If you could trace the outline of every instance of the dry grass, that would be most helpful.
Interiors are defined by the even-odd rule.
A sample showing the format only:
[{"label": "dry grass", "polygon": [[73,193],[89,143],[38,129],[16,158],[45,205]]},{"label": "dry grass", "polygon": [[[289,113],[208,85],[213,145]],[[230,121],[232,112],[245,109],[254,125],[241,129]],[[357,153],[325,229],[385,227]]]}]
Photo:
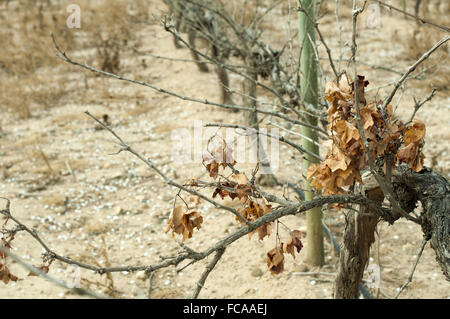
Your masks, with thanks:
[{"label": "dry grass", "polygon": [[[140,40],[137,35],[140,28],[145,24],[157,22],[149,13],[149,8],[160,7],[163,1],[153,0],[135,0],[95,1],[81,0],[77,2],[81,9],[81,29],[71,29],[67,27],[66,20],[68,16],[67,7],[73,1],[65,0],[56,2],[48,1],[15,0],[10,2],[7,9],[0,11],[0,19],[3,23],[0,34],[3,44],[0,48],[0,80],[5,79],[0,95],[0,111],[5,111],[19,118],[27,118],[40,115],[42,111],[63,105],[72,98],[80,101],[79,91],[83,93],[81,99],[85,103],[94,96],[102,96],[101,87],[108,97],[110,85],[98,81],[96,75],[91,74],[85,75],[84,80],[74,81],[65,77],[67,66],[55,57],[55,52],[49,33],[54,33],[59,45],[71,56],[80,58],[94,67],[113,73],[125,73],[131,70],[132,61],[129,57],[133,54],[127,47],[140,47]],[[224,1],[226,9],[234,19],[247,26],[273,2],[266,0],[253,0],[244,2],[244,9],[240,0]],[[136,114],[148,111],[145,106],[129,112]],[[263,21],[260,28],[270,30],[273,26]],[[88,84],[91,78],[95,83],[91,90]]]},{"label": "dry grass", "polygon": [[[0,80],[5,79],[0,92],[0,110],[13,114],[21,118],[27,118],[40,113],[40,111],[61,105],[62,99],[70,93],[66,85],[68,81],[63,75],[66,69],[63,63],[56,57],[50,35],[53,31],[60,46],[72,55],[80,54],[85,58],[87,53],[93,65],[109,72],[118,72],[122,70],[125,64],[121,54],[127,44],[138,45],[137,32],[140,25],[132,21],[145,21],[148,17],[149,2],[141,0],[127,1],[123,0],[111,1],[90,1],[86,0],[78,1],[81,11],[81,29],[71,29],[67,27],[66,22],[68,15],[66,8],[72,1],[59,1],[55,3],[48,1],[24,1],[11,1],[7,9],[0,11],[0,18],[3,26],[0,30],[0,38],[2,42],[0,49]],[[71,88],[71,91],[86,91],[81,88],[86,83],[77,83],[78,87]]]},{"label": "dry grass", "polygon": [[19,2],[12,2],[8,10],[2,11],[0,15],[5,27],[0,29],[0,34],[3,44],[0,48],[0,78],[8,78],[4,85],[4,89],[0,93],[0,108],[16,114],[20,117],[25,118],[32,115],[32,105],[41,105],[46,108],[54,106],[64,94],[63,86],[59,84],[55,88],[51,84],[49,77],[53,72],[49,70],[59,63],[55,58],[49,34],[53,32],[60,38],[65,39],[64,44],[73,42],[73,35],[65,25],[65,20],[56,14],[55,8],[42,1],[32,4],[28,2],[23,1]]}]

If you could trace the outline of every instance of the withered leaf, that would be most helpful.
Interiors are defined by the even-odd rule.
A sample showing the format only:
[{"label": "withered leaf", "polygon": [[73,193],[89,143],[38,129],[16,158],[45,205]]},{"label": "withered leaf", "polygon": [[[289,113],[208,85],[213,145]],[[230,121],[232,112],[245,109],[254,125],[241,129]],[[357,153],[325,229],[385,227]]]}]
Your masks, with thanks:
[{"label": "withered leaf", "polygon": [[18,279],[19,278],[11,273],[6,265],[0,263],[0,280],[4,282],[4,284],[8,284],[10,280],[16,282]]},{"label": "withered leaf", "polygon": [[252,190],[253,186],[246,184],[248,185],[238,185],[236,189],[236,194],[238,198],[242,200],[247,199]]},{"label": "withered leaf", "polygon": [[425,136],[426,130],[425,125],[422,121],[415,119],[414,118],[413,124],[406,129],[404,134],[404,138],[403,140],[405,145],[407,145],[411,143],[416,143],[422,140]]},{"label": "withered leaf", "polygon": [[282,250],[280,247],[276,247],[269,251],[267,254],[268,259],[267,260],[267,265],[272,275],[279,274],[284,271],[284,255]]},{"label": "withered leaf", "polygon": [[[363,104],[361,105],[366,105],[365,92],[365,88],[369,83],[369,81],[364,80],[365,78],[364,76],[358,75],[358,97],[359,103]],[[352,83],[352,88],[354,91],[354,83]]]},{"label": "withered leaf", "polygon": [[402,146],[398,151],[395,158],[397,163],[406,162],[411,169],[419,173],[423,168],[424,158],[423,152],[422,154],[421,149],[419,143],[411,143],[406,146]]},{"label": "withered leaf", "polygon": [[301,241],[301,232],[298,230],[294,230],[290,232],[290,236],[288,240],[284,243],[282,243],[283,251],[292,255],[295,260],[295,250],[297,250],[297,253],[301,253],[300,252],[303,247],[303,245]]},{"label": "withered leaf", "polygon": [[[5,237],[2,237],[1,242],[1,244],[4,248],[5,246],[5,249],[9,251],[11,249],[11,245],[9,240],[8,243]],[[6,258],[7,256],[7,254],[2,251],[0,251],[0,258]]]},{"label": "withered leaf", "polygon": [[[229,196],[233,201],[237,196],[239,199],[243,196],[245,196],[245,190],[251,188],[251,186],[247,187],[247,185],[239,185],[235,183],[225,182],[224,182],[220,184],[223,188],[217,187],[214,192],[212,196],[214,198],[218,195],[223,199],[227,196]],[[230,189],[231,190],[224,189],[226,187]]]},{"label": "withered leaf", "polygon": [[199,205],[200,201],[200,197],[196,195],[195,196],[193,195],[191,196],[190,197],[190,201],[194,203],[194,207],[195,206]]},{"label": "withered leaf", "polygon": [[350,96],[353,90],[352,85],[353,81],[350,77],[349,79],[345,73],[341,75],[339,81],[339,89],[343,92]]},{"label": "withered leaf", "polygon": [[[48,273],[49,271],[49,267],[45,265],[43,265],[39,267],[35,267],[38,269],[42,272],[44,273]],[[38,274],[31,272],[27,275],[30,276],[39,276]]]},{"label": "withered leaf", "polygon": [[248,182],[248,180],[244,173],[239,173],[241,174],[233,174],[231,177],[235,179],[238,183],[238,184],[242,185],[246,185]]},{"label": "withered leaf", "polygon": [[258,233],[258,240],[261,241],[267,236],[268,237],[269,237],[272,231],[274,226],[274,222],[269,222],[271,223],[267,223],[259,227],[255,230],[248,234],[250,239],[253,235],[253,234]]},{"label": "withered leaf", "polygon": [[218,175],[219,164],[215,161],[211,163],[206,165],[206,169],[208,170],[210,177],[211,177],[215,179]]},{"label": "withered leaf", "polygon": [[192,237],[194,228],[200,229],[203,221],[203,218],[200,213],[193,211],[189,212],[185,212],[183,206],[178,206],[173,209],[172,213],[168,220],[168,224],[166,230],[166,234],[170,230],[172,230],[172,237],[174,233],[181,234],[183,235],[182,241]]},{"label": "withered leaf", "polygon": [[[307,179],[315,189],[321,191],[322,195],[341,194],[348,193],[347,186],[352,186],[356,181],[361,182],[360,171],[367,166],[369,157],[366,151],[358,129],[354,105],[355,92],[355,82],[344,74],[340,78],[338,83],[327,83],[325,92],[327,101],[330,102],[327,132],[328,130],[329,140],[326,144],[328,151],[322,163],[310,165],[306,173]],[[358,76],[357,80],[359,89],[358,93],[360,106],[360,113],[362,128],[367,139],[369,151],[372,158],[376,159],[388,154],[395,154],[395,163],[405,162],[416,172],[422,170],[424,157],[422,150],[424,144],[425,126],[422,121],[416,120],[406,128],[402,122],[393,120],[393,110],[392,105],[388,105],[386,109],[382,109],[383,101],[372,101],[368,103],[365,96],[365,88],[369,83],[364,76]]]}]

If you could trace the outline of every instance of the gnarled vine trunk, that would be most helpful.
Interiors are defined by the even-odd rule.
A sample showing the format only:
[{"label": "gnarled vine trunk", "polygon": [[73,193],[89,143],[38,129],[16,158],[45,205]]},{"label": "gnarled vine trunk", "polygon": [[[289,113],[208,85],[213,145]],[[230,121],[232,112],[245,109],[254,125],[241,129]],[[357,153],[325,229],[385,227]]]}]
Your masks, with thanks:
[{"label": "gnarled vine trunk", "polygon": [[396,189],[400,189],[398,186],[404,187],[413,198],[414,202],[419,201],[421,202],[423,209],[421,226],[424,233],[424,237],[430,240],[431,246],[434,250],[436,254],[436,258],[447,280],[450,281],[450,184],[446,178],[427,168],[421,171],[423,172],[417,173],[410,171],[396,172],[394,185]]},{"label": "gnarled vine trunk", "polygon": [[[379,221],[378,215],[370,216],[364,214],[372,213],[368,207],[361,207],[360,213],[350,211],[347,216],[346,226],[344,234],[344,247],[340,250],[338,275],[335,282],[334,299],[355,299],[359,297],[360,288],[360,284],[362,280],[364,271],[369,259],[370,246],[375,240],[375,232],[376,226]],[[366,192],[366,196],[379,205],[383,202],[384,195],[380,187]]]},{"label": "gnarled vine trunk", "polygon": [[[450,185],[445,178],[425,167],[419,174],[404,167],[398,167],[393,174],[393,187],[395,195],[402,208],[409,214],[416,206],[417,202],[421,202],[423,209],[420,220],[425,239],[431,240],[431,247],[435,250],[437,260],[442,269],[446,279],[450,281]],[[340,263],[334,289],[334,298],[350,299],[359,297],[360,284],[369,258],[370,245],[374,242],[374,234],[377,223],[381,220],[378,216],[372,216],[362,215],[370,212],[369,207],[361,207],[360,214],[353,212],[349,213],[344,234],[343,245],[340,255]],[[366,197],[381,205],[385,197],[379,187],[366,191]],[[393,223],[399,216],[392,215],[389,222]]]}]

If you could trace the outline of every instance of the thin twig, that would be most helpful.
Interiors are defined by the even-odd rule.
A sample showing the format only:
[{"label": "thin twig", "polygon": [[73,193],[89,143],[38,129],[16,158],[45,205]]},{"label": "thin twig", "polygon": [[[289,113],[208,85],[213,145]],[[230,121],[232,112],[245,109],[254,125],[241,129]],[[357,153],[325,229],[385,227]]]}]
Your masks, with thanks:
[{"label": "thin twig", "polygon": [[335,277],[336,275],[336,273],[320,272],[292,272],[292,275],[305,276],[331,276]]},{"label": "thin twig", "polygon": [[0,251],[18,263],[23,267],[32,273],[36,275],[40,276],[49,281],[74,293],[78,295],[84,296],[88,296],[99,299],[111,299],[108,296],[100,295],[89,290],[84,288],[78,287],[74,287],[68,283],[54,277],[27,263],[15,254],[8,250],[7,248],[0,244]]},{"label": "thin twig", "polygon": [[[104,71],[91,67],[86,64],[80,63],[73,60],[68,57],[65,51],[64,51],[59,47],[53,34],[53,32],[51,35],[55,49],[60,53],[57,56],[66,62],[71,64],[99,74],[119,80],[129,82],[147,87],[159,92],[173,96],[182,100],[200,103],[207,105],[211,105],[227,109],[247,111],[254,111],[254,109],[249,107],[213,102],[206,99],[200,99],[181,95],[177,93],[158,87],[146,82],[131,79],[115,74]],[[316,126],[300,121],[291,118],[280,113],[257,109],[256,111],[259,113],[272,116],[277,117],[297,125],[308,127],[321,133],[327,135],[326,131]]]},{"label": "thin twig", "polygon": [[267,124],[268,124],[272,125],[280,129],[289,133],[300,137],[307,140],[312,143],[323,149],[328,151],[328,148],[308,137],[298,132],[291,130],[290,130],[275,123],[270,121],[269,120]]},{"label": "thin twig", "polygon": [[73,179],[73,182],[77,182],[77,180],[73,170],[68,159],[67,161],[66,159],[65,163],[66,167],[71,175]]},{"label": "thin twig", "polygon": [[359,99],[359,79],[357,71],[356,56],[357,49],[356,38],[356,28],[358,15],[364,10],[367,0],[364,3],[363,8],[356,8],[356,0],[353,0],[353,22],[352,45],[352,54],[351,59],[353,63],[355,81],[354,79],[355,90],[355,105],[356,115],[355,117],[358,130],[363,142],[363,146],[368,158],[369,167],[371,172],[378,183],[384,194],[388,199],[396,211],[400,212],[403,217],[416,223],[421,224],[420,219],[413,217],[405,212],[395,198],[389,184],[386,184],[385,182],[378,173],[375,166],[374,160],[370,151],[369,145],[361,122]]},{"label": "thin twig", "polygon": [[192,299],[197,299],[200,292],[202,288],[203,288],[207,278],[216,265],[223,255],[225,251],[225,247],[221,247],[221,248],[217,250],[215,255],[213,259],[206,267],[200,279],[197,283],[194,292],[192,296]]},{"label": "thin twig", "polygon": [[407,72],[405,72],[401,78],[397,81],[394,88],[385,102],[382,109],[386,109],[389,104],[392,100],[398,90],[409,75],[411,73],[416,69],[416,67],[429,58],[430,55],[442,45],[448,41],[449,39],[450,41],[450,36],[448,36],[443,38],[437,43],[429,50],[419,59],[412,65],[408,68]]},{"label": "thin twig", "polygon": [[210,123],[207,123],[203,126],[208,127],[222,127],[229,128],[242,129],[249,132],[249,134],[253,134],[264,135],[270,138],[278,139],[279,141],[287,144],[299,151],[301,153],[305,153],[315,158],[319,162],[323,160],[320,156],[313,153],[305,149],[301,146],[287,139],[282,136],[274,136],[270,133],[262,132],[261,131],[254,128],[251,128],[244,126],[233,124]]},{"label": "thin twig", "polygon": [[248,224],[248,222],[237,210],[227,206],[221,204],[195,191],[185,187],[182,185],[177,183],[168,177],[157,168],[153,162],[149,159],[144,158],[140,153],[135,150],[129,145],[113,130],[107,126],[98,119],[88,111],[85,111],[85,115],[86,114],[93,119],[112,134],[115,137],[119,140],[121,147],[119,153],[122,151],[127,151],[133,154],[161,176],[168,185],[177,187],[178,188],[193,195],[195,195],[208,202],[212,204],[217,208],[220,208],[229,211],[237,217],[244,223]]},{"label": "thin twig", "polygon": [[414,110],[409,121],[404,125],[406,125],[412,122],[418,110],[426,103],[432,99],[437,91],[436,89],[433,89],[429,96],[424,99],[423,101],[419,102],[414,98],[415,103]]},{"label": "thin twig", "polygon": [[152,283],[153,278],[155,274],[155,272],[151,272],[148,280],[149,284],[147,292],[147,295],[148,299],[151,299]]},{"label": "thin twig", "polygon": [[303,6],[302,1],[298,1],[299,6],[301,7],[297,10],[300,11],[305,14],[305,15],[308,19],[312,25],[314,25],[315,28],[319,36],[321,42],[324,46],[326,50],[330,64],[331,67],[333,71],[337,81],[339,80],[339,74],[334,64],[330,49],[326,43],[321,32],[319,28],[319,24],[311,18],[307,11],[308,10],[305,10]]},{"label": "thin twig", "polygon": [[351,203],[369,206],[375,211],[379,213],[381,218],[384,216],[384,212],[374,203],[365,197],[360,195],[332,195],[328,196],[316,196],[313,200],[294,204],[283,208],[276,209],[242,227],[233,233],[221,239],[202,252],[192,254],[188,252],[183,252],[173,256],[163,258],[163,261],[155,264],[149,265],[121,266],[107,267],[98,267],[64,257],[49,249],[47,245],[43,242],[36,231],[32,231],[26,226],[10,214],[8,209],[0,210],[0,213],[11,219],[23,228],[46,250],[46,254],[51,258],[56,259],[68,264],[73,264],[85,269],[91,270],[100,274],[125,271],[130,272],[142,271],[143,270],[147,273],[170,266],[176,266],[183,261],[189,259],[198,261],[205,258],[219,249],[229,245],[263,225],[274,221],[284,216],[300,214],[315,207],[337,203]]},{"label": "thin twig", "polygon": [[450,32],[450,28],[445,26],[441,25],[435,23],[416,16],[409,13],[405,11],[383,2],[378,0],[372,0],[377,2],[381,5],[393,10],[404,14],[404,15],[414,19],[424,24],[428,24],[434,27],[438,28],[447,32]]},{"label": "thin twig", "polygon": [[394,299],[397,299],[399,296],[410,282],[411,282],[416,268],[418,264],[423,252],[426,245],[428,241],[427,239],[423,239],[421,247],[414,264],[410,274],[408,277],[406,282],[402,285]]}]

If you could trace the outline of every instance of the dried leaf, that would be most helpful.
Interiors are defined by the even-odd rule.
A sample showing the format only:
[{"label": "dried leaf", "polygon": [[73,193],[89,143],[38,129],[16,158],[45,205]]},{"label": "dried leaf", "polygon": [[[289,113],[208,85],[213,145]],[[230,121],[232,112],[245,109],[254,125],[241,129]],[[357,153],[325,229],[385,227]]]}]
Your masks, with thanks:
[{"label": "dried leaf", "polygon": [[417,143],[412,143],[406,146],[402,146],[398,151],[396,155],[396,162],[400,163],[402,162],[406,162],[410,168],[416,172],[420,172],[423,168],[424,160],[424,156],[421,150],[421,146]]},{"label": "dried leaf", "polygon": [[[366,105],[365,92],[364,93],[365,88],[369,83],[368,81],[364,80],[365,78],[364,76],[358,75],[358,97],[359,103],[363,104],[361,105]],[[353,85],[352,88],[354,91]]]},{"label": "dried leaf", "polygon": [[[35,267],[38,269],[42,272],[44,273],[48,273],[49,271],[49,267],[45,265],[43,265],[39,267]],[[31,272],[27,275],[30,276],[39,276],[38,274]]]},{"label": "dried leaf", "polygon": [[417,143],[422,140],[425,136],[426,130],[424,123],[420,120],[414,119],[413,124],[405,130],[403,142],[404,141],[405,146],[411,143]]},{"label": "dried leaf", "polygon": [[241,174],[233,174],[231,177],[235,179],[238,183],[238,184],[242,185],[246,185],[248,182],[248,180],[244,173],[239,173]]},{"label": "dried leaf", "polygon": [[4,284],[8,284],[10,280],[16,282],[18,279],[19,278],[11,273],[6,265],[0,263],[0,280],[4,282]]},{"label": "dried leaf", "polygon": [[[9,240],[8,243],[5,237],[2,237],[1,242],[1,244],[4,248],[5,246],[5,249],[9,251],[11,249],[11,245]],[[7,254],[2,251],[0,251],[0,258],[4,259],[5,258],[7,257]]]},{"label": "dried leaf", "polygon": [[294,230],[290,232],[290,236],[286,243],[282,243],[283,251],[292,255],[295,260],[295,250],[297,250],[297,253],[301,253],[300,252],[303,247],[303,245],[301,241],[301,232],[298,230]]},{"label": "dried leaf", "polygon": [[280,247],[276,247],[268,252],[267,255],[268,259],[267,260],[267,265],[272,275],[279,274],[284,271],[284,255],[282,250]]},{"label": "dried leaf", "polygon": [[215,161],[211,163],[206,165],[206,169],[208,170],[210,177],[211,177],[215,179],[218,175],[219,164]]},{"label": "dried leaf", "polygon": [[199,205],[200,201],[200,197],[196,195],[194,196],[195,195],[191,196],[190,197],[190,201],[194,203],[194,207],[195,206]]},{"label": "dried leaf", "polygon": [[[256,202],[252,200],[249,200],[246,207],[237,209],[237,212],[248,221],[253,221],[268,213],[272,210],[272,206],[268,204],[267,200],[263,199],[263,203],[261,205]],[[259,240],[262,240],[266,236],[270,236],[272,228],[272,223],[267,223],[248,234],[250,239],[254,233],[258,233]],[[242,219],[241,221],[237,216],[235,219],[242,223]]]},{"label": "dried leaf", "polygon": [[[360,171],[367,166],[369,156],[366,151],[356,123],[356,119],[354,107],[354,82],[344,74],[340,78],[338,83],[327,83],[325,92],[327,101],[331,102],[328,111],[328,132],[330,140],[327,144],[328,151],[322,163],[310,165],[306,173],[307,179],[313,187],[324,195],[343,194],[347,192],[347,186],[351,186],[357,181],[361,182]],[[359,98],[362,129],[367,139],[369,151],[372,158],[377,160],[382,156],[389,154],[396,154],[395,163],[405,162],[416,172],[420,171],[423,167],[424,156],[422,150],[424,144],[425,126],[421,121],[416,120],[406,129],[401,121],[393,122],[392,118],[393,110],[392,105],[388,105],[386,109],[382,109],[383,101],[373,101],[367,103],[364,89],[370,83],[362,76],[358,76]]]},{"label": "dried leaf", "polygon": [[274,222],[269,222],[271,223],[267,223],[259,227],[255,230],[253,232],[249,233],[249,238],[250,238],[254,235],[252,234],[258,233],[258,240],[261,241],[267,236],[268,238],[272,232],[274,226]]},{"label": "dried leaf", "polygon": [[182,241],[192,237],[194,228],[200,229],[203,221],[203,218],[200,213],[193,211],[189,212],[185,212],[183,206],[179,206],[174,209],[170,217],[168,220],[168,224],[166,230],[166,234],[170,230],[172,230],[172,237],[174,233],[181,234],[183,235]]}]

